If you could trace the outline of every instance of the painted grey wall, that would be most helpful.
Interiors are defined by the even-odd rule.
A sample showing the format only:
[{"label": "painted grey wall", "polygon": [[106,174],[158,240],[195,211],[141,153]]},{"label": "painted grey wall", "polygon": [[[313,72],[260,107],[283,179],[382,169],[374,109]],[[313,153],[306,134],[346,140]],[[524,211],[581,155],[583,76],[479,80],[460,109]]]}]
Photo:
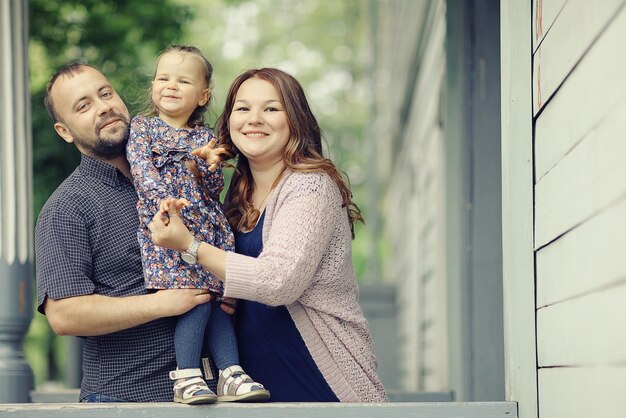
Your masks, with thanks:
[{"label": "painted grey wall", "polygon": [[499,3],[487,0],[447,1],[447,87],[444,127],[446,132],[447,192],[447,245],[450,369],[451,387],[457,400],[487,401],[504,399],[504,370],[502,285],[500,110]]},{"label": "painted grey wall", "polygon": [[378,371],[384,385],[387,390],[392,390],[399,389],[397,375],[398,375],[397,330],[396,299],[395,286],[391,285],[380,284],[376,285],[372,284],[365,285],[361,283],[360,288],[360,303],[366,317],[375,346],[378,363]]}]

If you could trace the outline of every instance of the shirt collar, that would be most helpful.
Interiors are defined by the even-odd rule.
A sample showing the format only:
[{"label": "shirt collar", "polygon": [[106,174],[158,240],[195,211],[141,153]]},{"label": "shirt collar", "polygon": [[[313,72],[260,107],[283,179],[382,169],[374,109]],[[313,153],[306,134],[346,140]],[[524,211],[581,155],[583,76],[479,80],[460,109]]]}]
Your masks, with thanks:
[{"label": "shirt collar", "polygon": [[85,175],[100,180],[105,184],[117,188],[121,187],[132,186],[132,182],[118,169],[114,166],[104,161],[92,158],[82,154],[81,155],[80,171]]}]

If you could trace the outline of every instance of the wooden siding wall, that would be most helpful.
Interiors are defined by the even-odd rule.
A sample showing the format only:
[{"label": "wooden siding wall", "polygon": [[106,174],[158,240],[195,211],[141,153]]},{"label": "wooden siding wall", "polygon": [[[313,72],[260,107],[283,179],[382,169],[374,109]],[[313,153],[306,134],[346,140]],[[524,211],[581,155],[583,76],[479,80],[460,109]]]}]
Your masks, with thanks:
[{"label": "wooden siding wall", "polygon": [[398,317],[400,388],[413,391],[448,391],[445,270],[444,255],[444,240],[445,234],[443,136],[440,120],[441,96],[445,81],[445,0],[422,1],[406,0],[401,1],[380,1],[378,14],[379,28],[377,67],[379,79],[379,100],[377,104],[378,130],[389,136],[391,154],[388,159],[386,226],[391,246],[387,277],[397,285],[399,310]]},{"label": "wooden siding wall", "polygon": [[539,418],[576,418],[624,416],[623,396],[626,391],[626,334],[624,326],[626,315],[626,118],[626,1],[622,0],[535,0],[533,6],[533,89],[535,197],[535,230],[538,386]]}]

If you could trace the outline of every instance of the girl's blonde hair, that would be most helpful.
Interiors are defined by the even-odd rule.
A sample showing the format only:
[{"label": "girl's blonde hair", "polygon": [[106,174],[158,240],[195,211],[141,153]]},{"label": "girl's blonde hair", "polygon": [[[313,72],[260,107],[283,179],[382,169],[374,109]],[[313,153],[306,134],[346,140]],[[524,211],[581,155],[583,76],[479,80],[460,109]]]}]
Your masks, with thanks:
[{"label": "girl's blonde hair", "polygon": [[[208,60],[199,49],[193,46],[173,44],[159,53],[155,65],[155,69],[150,81],[154,81],[159,61],[162,56],[170,52],[179,52],[194,55],[200,58],[203,64],[204,80],[208,89],[211,90],[211,84],[213,71],[213,67]],[[209,94],[209,98],[203,106],[198,106],[192,113],[189,119],[188,123],[191,128],[204,125],[204,116],[209,107],[213,95]],[[158,109],[152,99],[152,84],[151,82],[146,99],[145,97],[146,105],[142,114],[146,116],[158,116]]]}]

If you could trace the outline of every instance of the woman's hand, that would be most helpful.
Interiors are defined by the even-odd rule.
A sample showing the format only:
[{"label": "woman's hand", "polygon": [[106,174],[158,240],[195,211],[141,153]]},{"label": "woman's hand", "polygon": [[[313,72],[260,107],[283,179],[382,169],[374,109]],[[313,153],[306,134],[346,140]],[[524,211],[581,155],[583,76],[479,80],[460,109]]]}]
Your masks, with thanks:
[{"label": "woman's hand", "polygon": [[231,315],[235,314],[238,300],[234,298],[227,297],[223,297],[219,300],[221,301],[220,308],[226,313],[230,315]]},{"label": "woman's hand", "polygon": [[205,145],[192,151],[192,154],[201,158],[205,160],[209,165],[209,170],[213,171],[218,168],[219,165],[222,160],[221,155],[225,154],[226,152],[225,148],[221,147],[215,148],[216,142],[216,138],[212,138],[207,145]]},{"label": "woman's hand", "polygon": [[156,245],[182,252],[186,251],[193,240],[193,236],[189,231],[180,218],[180,209],[191,204],[185,199],[168,198],[162,200],[160,204],[160,210],[156,214],[148,226],[153,241]]}]

